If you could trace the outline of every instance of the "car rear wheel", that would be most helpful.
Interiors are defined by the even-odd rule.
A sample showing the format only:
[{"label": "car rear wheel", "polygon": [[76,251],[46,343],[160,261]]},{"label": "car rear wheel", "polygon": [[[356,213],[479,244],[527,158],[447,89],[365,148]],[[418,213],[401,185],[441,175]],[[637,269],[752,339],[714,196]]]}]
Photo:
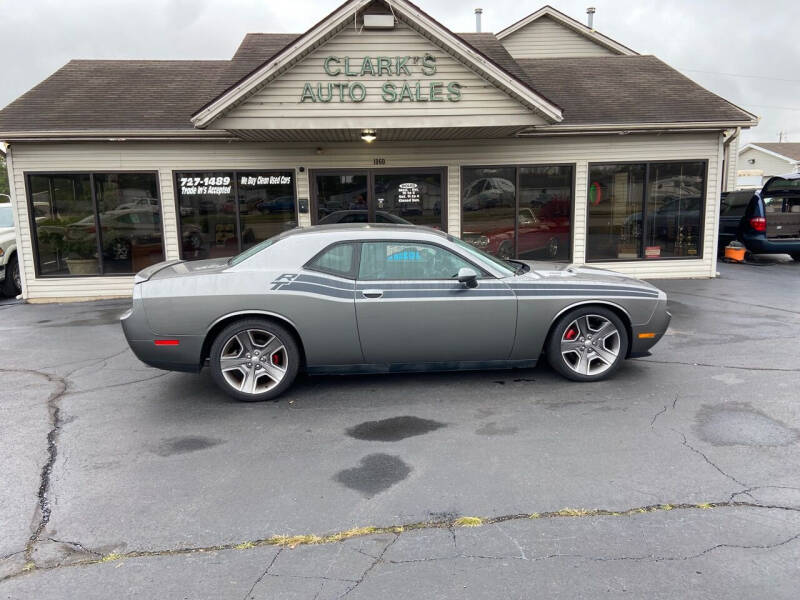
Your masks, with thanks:
[{"label": "car rear wheel", "polygon": [[585,382],[602,380],[613,374],[619,367],[627,352],[629,342],[626,328],[620,318],[612,311],[603,307],[589,306],[575,309],[561,317],[554,328],[547,345],[546,353],[548,361],[553,368],[568,379]]},{"label": "car rear wheel", "polygon": [[210,364],[213,377],[218,386],[235,399],[250,402],[274,399],[291,386],[298,372],[300,360],[300,352],[294,337],[285,327],[267,319],[248,319],[236,322],[222,330],[213,342],[210,353]]},{"label": "car rear wheel", "polygon": [[9,297],[14,297],[20,293],[21,293],[21,278],[19,269],[19,265],[16,253],[10,259],[6,267],[6,276],[3,282],[3,293]]}]

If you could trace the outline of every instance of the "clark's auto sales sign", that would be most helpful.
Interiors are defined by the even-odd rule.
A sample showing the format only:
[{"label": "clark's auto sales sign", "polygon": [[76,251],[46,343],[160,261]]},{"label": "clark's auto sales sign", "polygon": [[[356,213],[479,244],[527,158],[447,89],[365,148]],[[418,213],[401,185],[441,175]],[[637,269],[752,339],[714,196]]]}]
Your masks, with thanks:
[{"label": "clark's auto sales sign", "polygon": [[363,82],[358,80],[352,81],[347,78],[393,78],[382,83],[380,90],[376,90],[382,101],[387,103],[404,102],[458,102],[462,96],[462,85],[456,81],[443,81],[434,79],[437,72],[436,57],[428,54],[421,56],[368,56],[361,59],[348,56],[328,56],[323,61],[323,70],[329,79],[321,82],[305,82],[299,102],[324,103],[335,102],[344,103],[348,102],[359,103],[366,100],[370,92]]}]

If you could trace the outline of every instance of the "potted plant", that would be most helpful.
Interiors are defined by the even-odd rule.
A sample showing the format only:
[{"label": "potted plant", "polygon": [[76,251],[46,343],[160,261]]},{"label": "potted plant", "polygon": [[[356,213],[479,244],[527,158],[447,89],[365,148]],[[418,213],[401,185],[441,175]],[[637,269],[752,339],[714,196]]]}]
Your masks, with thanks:
[{"label": "potted plant", "polygon": [[98,272],[98,263],[96,242],[93,237],[84,237],[73,239],[66,235],[62,235],[57,238],[56,242],[59,252],[65,259],[69,273],[72,275],[96,275]]}]

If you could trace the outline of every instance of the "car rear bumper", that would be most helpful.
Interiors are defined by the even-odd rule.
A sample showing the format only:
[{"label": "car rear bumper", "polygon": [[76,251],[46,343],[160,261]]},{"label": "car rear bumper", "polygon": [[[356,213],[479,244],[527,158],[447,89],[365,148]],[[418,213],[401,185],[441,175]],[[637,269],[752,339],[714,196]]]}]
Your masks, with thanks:
[{"label": "car rear bumper", "polygon": [[778,239],[769,239],[764,235],[743,234],[742,239],[745,246],[750,252],[758,254],[782,254],[787,253],[791,254],[800,253],[800,239],[796,238]]},{"label": "car rear bumper", "polygon": [[187,335],[173,336],[157,336],[151,331],[144,314],[140,299],[134,298],[133,305],[120,319],[123,331],[130,348],[138,359],[148,365],[160,369],[174,371],[197,372],[201,367],[200,357],[204,340],[203,336],[191,336]]}]

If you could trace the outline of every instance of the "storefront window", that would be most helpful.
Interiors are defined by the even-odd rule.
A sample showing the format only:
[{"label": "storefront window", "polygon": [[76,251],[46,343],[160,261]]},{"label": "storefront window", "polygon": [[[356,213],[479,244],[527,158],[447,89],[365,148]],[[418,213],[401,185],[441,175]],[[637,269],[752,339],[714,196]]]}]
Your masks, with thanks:
[{"label": "storefront window", "polygon": [[589,171],[587,245],[587,261],[652,259],[682,257],[699,257],[701,253],[701,222],[704,206],[705,162],[669,163],[593,165]]},{"label": "storefront window", "polygon": [[595,165],[590,168],[588,199],[587,242],[587,259],[592,260],[627,259],[637,259],[641,257],[642,225],[642,216],[644,193],[645,164],[626,164],[624,165]]},{"label": "storefront window", "polygon": [[123,173],[125,174],[95,174],[94,180],[100,220],[104,273],[133,273],[164,260],[161,214],[161,205],[159,200],[156,179],[153,174]]},{"label": "storefront window", "polygon": [[250,172],[213,171],[209,172],[176,172],[178,211],[180,221],[182,257],[188,260],[231,256],[260,242],[297,225],[296,216],[293,173],[289,171],[277,172]]},{"label": "storefront window", "polygon": [[524,259],[569,260],[571,253],[572,186],[573,182],[572,168],[568,166],[536,166],[519,168],[519,195],[520,199],[518,221],[517,256]]},{"label": "storefront window", "polygon": [[469,167],[462,170],[462,239],[479,248],[503,259],[510,258],[549,260],[569,260],[571,253],[571,229],[573,170],[571,166]]},{"label": "storefront window", "polygon": [[462,239],[487,252],[502,258],[512,258],[516,256],[515,232],[516,192],[516,169],[512,167],[500,167],[478,168],[471,167],[462,169]]},{"label": "storefront window", "polygon": [[98,174],[35,174],[29,176],[28,181],[35,237],[37,269],[40,276],[119,274],[130,274],[164,259],[160,206],[156,176],[148,173]]},{"label": "storefront window", "polygon": [[293,172],[271,172],[237,173],[239,209],[241,228],[242,249],[247,249],[260,242],[297,226],[295,203]]},{"label": "storefront window", "polygon": [[687,256],[694,257],[699,256],[701,214],[704,184],[705,164],[701,162],[691,163],[658,163],[649,165],[648,194],[646,216],[647,221],[645,247],[645,257],[650,258]]}]

